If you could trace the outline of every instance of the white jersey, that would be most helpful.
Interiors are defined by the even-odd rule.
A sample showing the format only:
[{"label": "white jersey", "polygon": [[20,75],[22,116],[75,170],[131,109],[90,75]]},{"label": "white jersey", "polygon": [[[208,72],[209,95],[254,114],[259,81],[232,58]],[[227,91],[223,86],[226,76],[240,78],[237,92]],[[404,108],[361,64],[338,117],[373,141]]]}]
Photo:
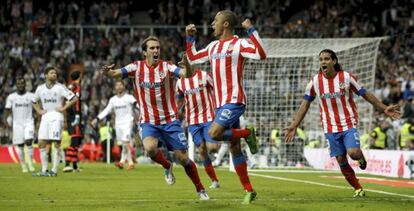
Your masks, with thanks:
[{"label": "white jersey", "polygon": [[125,93],[124,95],[120,96],[116,95],[110,98],[108,104],[102,112],[98,115],[98,119],[102,119],[106,117],[107,115],[113,111],[114,111],[115,115],[115,123],[116,125],[121,124],[131,124],[132,126],[133,118],[133,107],[135,102],[136,102],[135,98],[131,95]]},{"label": "white jersey", "polygon": [[26,92],[25,94],[21,95],[20,95],[16,92],[14,92],[7,97],[6,102],[5,108],[7,109],[11,109],[13,118],[13,125],[20,124],[34,123],[34,119],[32,113],[33,109],[32,108],[32,102],[34,98],[34,94],[30,92]]},{"label": "white jersey", "polygon": [[60,83],[56,83],[50,88],[47,87],[45,82],[45,84],[39,85],[37,88],[35,93],[33,102],[39,102],[39,100],[42,104],[43,110],[47,111],[47,115],[43,115],[42,118],[43,120],[46,116],[49,118],[56,118],[64,120],[63,119],[63,114],[59,112],[56,112],[56,109],[63,106],[64,102],[65,99],[70,100],[74,98],[75,94],[62,84]]}]

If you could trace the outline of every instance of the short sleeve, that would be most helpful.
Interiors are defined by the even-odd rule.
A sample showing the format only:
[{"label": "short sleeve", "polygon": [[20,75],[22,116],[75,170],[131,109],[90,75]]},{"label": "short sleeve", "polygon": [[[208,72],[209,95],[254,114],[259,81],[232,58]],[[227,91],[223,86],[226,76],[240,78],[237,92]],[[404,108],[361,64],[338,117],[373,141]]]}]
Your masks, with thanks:
[{"label": "short sleeve", "polygon": [[33,103],[37,103],[40,99],[40,87],[42,86],[38,86],[36,89],[36,90],[32,99],[32,101]]},{"label": "short sleeve", "polygon": [[179,78],[180,76],[180,74],[181,68],[177,66],[176,65],[171,63],[167,63],[167,67],[168,71],[174,75],[174,77]]},{"label": "short sleeve", "polygon": [[311,102],[315,99],[316,95],[316,92],[315,92],[313,80],[311,80],[307,85],[305,91],[304,99]]},{"label": "short sleeve", "polygon": [[74,98],[75,96],[75,94],[66,87],[63,85],[59,86],[61,87],[61,94],[66,100],[70,100]]},{"label": "short sleeve", "polygon": [[182,78],[181,80],[180,78],[178,82],[177,80],[176,87],[177,97],[178,99],[182,99],[184,97],[184,93],[180,85],[181,83]]},{"label": "short sleeve", "polygon": [[138,68],[138,63],[136,62],[129,64],[128,65],[121,68],[122,74],[122,78],[124,79],[128,77],[133,77]]},{"label": "short sleeve", "polygon": [[366,89],[360,85],[357,81],[356,77],[351,74],[350,75],[350,89],[359,96],[360,96],[366,93]]}]

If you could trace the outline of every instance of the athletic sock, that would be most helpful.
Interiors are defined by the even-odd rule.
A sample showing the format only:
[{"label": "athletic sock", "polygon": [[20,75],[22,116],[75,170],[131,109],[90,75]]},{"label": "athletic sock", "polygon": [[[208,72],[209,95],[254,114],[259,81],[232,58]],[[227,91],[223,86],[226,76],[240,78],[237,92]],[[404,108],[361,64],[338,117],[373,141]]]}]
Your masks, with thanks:
[{"label": "athletic sock", "polygon": [[217,176],[216,176],[214,168],[210,159],[208,157],[207,159],[203,161],[204,168],[206,172],[212,181],[218,181]]},{"label": "athletic sock", "polygon": [[23,168],[26,167],[25,157],[24,152],[24,147],[22,146],[18,146],[17,149],[20,163]]},{"label": "athletic sock", "polygon": [[52,170],[55,174],[56,173],[58,172],[58,168],[60,163],[61,156],[60,158],[61,150],[60,148],[56,148],[53,150],[52,161],[53,165]]},{"label": "athletic sock", "polygon": [[247,166],[245,157],[242,155],[244,154],[236,155],[233,154],[233,162],[236,172],[239,177],[240,181],[244,188],[247,192],[252,192],[253,190],[252,186],[250,182],[247,170]]},{"label": "athletic sock", "polygon": [[120,163],[123,164],[127,158],[128,148],[127,144],[122,144],[121,158]]},{"label": "athletic sock", "polygon": [[171,165],[171,163],[167,160],[165,158],[163,154],[160,150],[156,150],[158,151],[156,152],[155,156],[151,157],[152,160],[157,163],[161,165],[166,169],[169,169]]},{"label": "athletic sock", "polygon": [[247,137],[251,134],[250,130],[246,129],[226,129],[223,135],[223,139],[225,140],[234,141],[238,140],[238,139]]},{"label": "athletic sock", "polygon": [[40,151],[40,155],[42,167],[42,172],[46,172],[48,169],[48,161],[49,157],[47,148],[40,148],[39,151]]},{"label": "athletic sock", "polygon": [[33,166],[33,153],[34,155],[33,150],[33,146],[31,145],[26,145],[27,147],[28,158],[28,162],[29,166]]},{"label": "athletic sock", "polygon": [[198,172],[196,166],[193,161],[192,162],[189,158],[187,164],[183,166],[185,170],[186,173],[191,180],[195,186],[197,192],[202,191],[200,190],[204,189],[204,188],[200,180]]},{"label": "athletic sock", "polygon": [[355,173],[351,166],[347,162],[343,164],[340,164],[340,167],[341,171],[345,178],[348,182],[355,190],[357,189],[361,189],[362,187],[359,182],[357,178],[356,177]]},{"label": "athletic sock", "polygon": [[126,159],[128,163],[128,165],[133,165],[132,155],[130,154],[132,154],[131,149],[129,145],[126,146],[127,150]]}]

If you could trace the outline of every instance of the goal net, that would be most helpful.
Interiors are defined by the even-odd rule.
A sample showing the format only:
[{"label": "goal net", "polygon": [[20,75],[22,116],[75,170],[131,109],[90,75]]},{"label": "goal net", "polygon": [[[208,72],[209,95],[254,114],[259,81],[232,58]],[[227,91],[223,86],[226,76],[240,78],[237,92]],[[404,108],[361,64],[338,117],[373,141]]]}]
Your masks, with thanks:
[{"label": "goal net", "polygon": [[[303,99],[305,87],[312,75],[316,74],[319,68],[319,59],[318,55],[321,50],[327,48],[334,50],[337,54],[340,63],[344,70],[351,72],[358,77],[358,81],[369,91],[373,91],[377,56],[379,44],[383,38],[347,38],[343,39],[263,39],[269,57],[263,61],[249,60],[245,63],[244,84],[248,101],[245,116],[249,123],[255,125],[258,129],[258,136],[261,146],[255,162],[260,167],[304,165],[305,161],[303,157],[303,148],[310,140],[314,140],[313,147],[327,147],[323,134],[319,114],[318,102],[315,100],[303,122],[302,126],[307,135],[307,140],[300,140],[288,144],[284,143],[282,131],[292,120]],[[360,97],[356,97],[360,123],[360,130],[361,134],[370,130],[372,120],[373,108]]]}]

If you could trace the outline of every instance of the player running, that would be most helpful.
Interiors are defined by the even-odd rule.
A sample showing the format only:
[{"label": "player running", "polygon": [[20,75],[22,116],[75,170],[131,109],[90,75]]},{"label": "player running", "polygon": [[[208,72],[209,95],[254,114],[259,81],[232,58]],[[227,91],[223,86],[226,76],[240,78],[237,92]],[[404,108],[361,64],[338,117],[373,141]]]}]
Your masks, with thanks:
[{"label": "player running", "polygon": [[[33,160],[33,148],[32,144],[34,136],[34,123],[33,112],[31,104],[35,94],[26,91],[26,85],[24,77],[16,77],[16,85],[17,91],[9,95],[6,100],[5,110],[4,117],[4,124],[6,128],[10,127],[7,121],[8,116],[12,113],[13,119],[12,123],[13,135],[13,145],[16,145],[18,150],[18,154],[23,173],[27,173],[28,171],[33,172],[35,169],[32,162]],[[24,149],[24,145],[26,145],[28,158],[26,167],[26,163]]]},{"label": "player running", "polygon": [[187,175],[192,181],[201,200],[208,200],[209,198],[200,180],[196,166],[192,160],[190,160],[187,154],[187,139],[179,121],[177,119],[177,107],[175,99],[175,92],[174,81],[179,77],[185,77],[185,70],[161,60],[160,57],[160,46],[159,39],[152,35],[144,40],[141,46],[145,59],[141,61],[136,61],[120,69],[113,69],[115,65],[103,66],[101,69],[105,75],[112,78],[123,77],[123,78],[130,77],[133,81],[135,94],[140,110],[141,136],[145,150],[153,161],[163,166],[165,170],[165,179],[168,185],[172,185],[176,182],[172,171],[173,165],[170,161],[166,160],[162,153],[158,148],[159,141],[164,141],[169,151],[173,151],[176,157],[184,168]]},{"label": "player running", "polygon": [[[63,112],[75,104],[78,98],[74,93],[69,90],[62,84],[57,81],[57,70],[53,67],[46,68],[44,73],[45,75],[46,83],[42,84],[37,87],[33,101],[33,107],[38,114],[41,115],[41,120],[38,134],[40,155],[42,167],[41,171],[33,174],[33,176],[57,176],[58,167],[61,159],[61,148],[60,148],[64,117]],[[55,148],[53,152],[52,160],[53,164],[51,171],[48,171],[48,145],[52,144],[54,143]],[[37,103],[41,101],[42,107]],[[69,101],[64,104],[65,99]]]},{"label": "player running", "polygon": [[208,155],[213,151],[217,151],[218,147],[219,147],[218,142],[214,141],[208,134],[208,129],[214,117],[214,112],[213,108],[214,106],[212,96],[213,82],[210,74],[199,69],[195,70],[193,66],[190,65],[185,54],[184,54],[180,63],[186,70],[189,77],[181,78],[177,81],[177,104],[180,109],[183,105],[185,108],[185,115],[187,122],[189,131],[192,135],[194,143],[197,147],[206,172],[212,181],[210,188],[218,188],[220,187],[213,165]]},{"label": "player running", "polygon": [[132,142],[132,134],[134,118],[133,110],[136,103],[135,97],[127,93],[126,94],[124,80],[117,80],[115,86],[116,95],[110,98],[108,104],[105,108],[97,117],[92,123],[94,126],[98,120],[102,120],[109,114],[114,110],[115,116],[115,126],[116,140],[122,144],[121,161],[115,165],[119,168],[122,169],[126,160],[128,163],[127,169],[130,170],[134,168],[134,164],[133,160],[131,156],[131,148],[129,147]]},{"label": "player running", "polygon": [[348,72],[344,71],[339,63],[335,52],[329,49],[324,49],[319,54],[320,69],[318,74],[312,77],[306,88],[304,99],[293,121],[285,131],[285,140],[290,141],[294,140],[297,128],[305,116],[312,102],[317,96],[319,100],[320,115],[326,139],[329,141],[330,151],[330,156],[335,157],[345,178],[348,182],[355,190],[354,197],[361,197],[366,195],[357,178],[353,169],[348,163],[346,155],[348,154],[353,160],[357,160],[362,170],[366,169],[367,163],[360,148],[359,135],[356,128],[358,125],[358,117],[356,105],[353,99],[354,93],[362,97],[376,108],[384,113],[393,119],[400,119],[399,105],[394,105],[386,106],[373,95],[361,86],[353,75]]},{"label": "player running", "polygon": [[266,54],[260,37],[249,19],[243,20],[242,27],[247,30],[250,40],[246,39],[241,39],[232,34],[237,22],[237,17],[232,11],[224,10],[217,13],[212,24],[214,35],[218,40],[211,42],[208,46],[198,52],[195,47],[194,36],[196,32],[195,25],[191,24],[186,27],[187,41],[187,47],[186,51],[191,64],[199,64],[209,61],[211,65],[214,86],[215,104],[216,105],[215,118],[209,129],[208,134],[215,140],[225,140],[230,141],[230,149],[233,156],[233,162],[234,166],[246,193],[243,203],[248,205],[256,198],[256,193],[253,189],[248,176],[246,160],[241,151],[240,142],[240,138],[245,138],[253,154],[258,152],[254,127],[250,127],[246,129],[239,129],[239,117],[244,113],[246,104],[246,97],[243,88],[243,77],[244,63],[247,58],[261,60],[266,59]]}]

